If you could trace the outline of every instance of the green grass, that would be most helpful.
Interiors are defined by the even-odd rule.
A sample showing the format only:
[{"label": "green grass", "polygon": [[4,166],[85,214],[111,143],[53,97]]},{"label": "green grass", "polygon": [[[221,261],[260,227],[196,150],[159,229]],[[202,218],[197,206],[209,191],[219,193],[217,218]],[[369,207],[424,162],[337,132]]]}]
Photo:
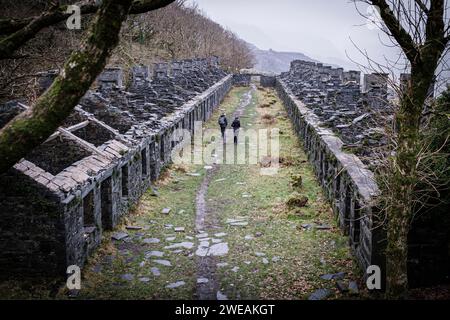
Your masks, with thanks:
[{"label": "green grass", "polygon": [[[223,223],[228,219],[239,216],[248,217],[249,225],[244,227],[228,227],[228,238],[231,253],[221,260],[230,264],[228,268],[221,269],[221,288],[230,298],[253,299],[297,299],[306,298],[314,289],[326,287],[334,290],[334,282],[320,280],[320,274],[343,271],[348,272],[351,278],[354,269],[346,238],[342,236],[337,227],[330,231],[301,231],[300,224],[318,222],[335,226],[331,210],[324,198],[321,189],[294,133],[279,101],[269,108],[257,110],[257,106],[272,98],[272,90],[258,90],[257,95],[243,117],[243,129],[251,122],[254,129],[271,127],[262,121],[260,112],[272,114],[277,121],[270,126],[279,128],[282,133],[280,140],[280,157],[292,161],[290,165],[281,167],[276,176],[261,176],[259,165],[247,166],[222,165],[215,178],[227,180],[217,183],[211,183],[208,194],[208,205],[215,208],[219,212]],[[303,186],[299,192],[309,198],[308,206],[301,209],[300,215],[288,211],[284,204],[293,192],[291,185],[291,177],[292,173],[301,173],[303,180]],[[255,252],[263,252],[270,262],[266,264],[262,263],[263,257],[256,257]],[[261,232],[262,236],[249,241],[244,240],[245,235],[254,235]],[[235,266],[239,267],[239,272],[235,273],[229,270]],[[251,194],[252,198],[242,198],[242,193]],[[277,262],[271,262],[272,257],[282,258]],[[245,185],[235,184],[242,181]]]}]

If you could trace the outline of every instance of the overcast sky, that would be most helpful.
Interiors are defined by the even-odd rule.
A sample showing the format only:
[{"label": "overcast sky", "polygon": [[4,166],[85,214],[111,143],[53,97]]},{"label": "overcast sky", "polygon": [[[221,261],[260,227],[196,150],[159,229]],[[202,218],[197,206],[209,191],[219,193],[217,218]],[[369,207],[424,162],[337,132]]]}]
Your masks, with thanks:
[{"label": "overcast sky", "polygon": [[[331,63],[339,64],[346,68],[356,68],[355,64],[347,58],[347,53],[352,59],[362,63],[367,60],[356,49],[351,40],[370,54],[370,56],[382,62],[384,54],[392,59],[398,56],[397,49],[388,48],[380,42],[380,32],[375,28],[369,28],[365,19],[359,15],[354,6],[349,0],[188,0],[192,2],[196,2],[208,17],[233,31],[243,39],[262,49],[272,49],[278,51],[291,51],[300,52],[318,60]],[[368,8],[359,6],[365,14]]]}]

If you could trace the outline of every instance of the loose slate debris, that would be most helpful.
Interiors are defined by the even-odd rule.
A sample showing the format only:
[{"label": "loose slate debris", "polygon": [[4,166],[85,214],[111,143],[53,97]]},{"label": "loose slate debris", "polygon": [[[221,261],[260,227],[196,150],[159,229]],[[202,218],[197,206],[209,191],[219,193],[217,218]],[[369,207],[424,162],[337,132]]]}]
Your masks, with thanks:
[{"label": "loose slate debris", "polygon": [[309,296],[308,300],[323,300],[327,298],[331,293],[331,291],[327,289],[319,289],[317,290]]},{"label": "loose slate debris", "polygon": [[246,221],[242,222],[237,222],[229,224],[232,226],[247,226],[248,224],[248,222],[244,222]]},{"label": "loose slate debris", "polygon": [[205,247],[199,247],[196,251],[196,253],[195,253],[197,256],[204,257],[208,255],[209,248]]},{"label": "loose slate debris", "polygon": [[355,295],[359,294],[359,290],[358,285],[355,281],[350,281],[349,284],[348,289],[350,293],[350,294]]},{"label": "loose slate debris", "polygon": [[302,224],[301,227],[306,230],[310,230],[312,227],[312,225],[310,224]]},{"label": "loose slate debris", "polygon": [[185,227],[175,227],[174,230],[176,232],[185,232]]},{"label": "loose slate debris", "polygon": [[208,254],[214,256],[223,256],[227,254],[229,250],[228,245],[227,243],[217,243],[219,244],[215,244],[210,247],[209,250]]},{"label": "loose slate debris", "polygon": [[145,283],[150,282],[150,278],[146,277],[143,277],[139,278],[139,282],[140,281]]},{"label": "loose slate debris", "polygon": [[206,233],[201,233],[197,235],[196,234],[196,238],[200,238],[198,239],[203,238],[209,237],[208,236],[208,234]]},{"label": "loose slate debris", "polygon": [[216,233],[214,236],[218,238],[219,238],[223,237],[227,235],[227,233],[225,233],[221,232],[223,233]]},{"label": "loose slate debris", "polygon": [[140,230],[143,228],[140,226],[126,226],[126,229],[129,230]]},{"label": "loose slate debris", "polygon": [[170,213],[171,209],[172,208],[163,208],[162,210],[162,214],[168,215]]},{"label": "loose slate debris", "polygon": [[166,286],[166,288],[172,289],[180,287],[185,285],[185,282],[183,281],[178,281],[174,283],[172,283]]},{"label": "loose slate debris", "polygon": [[151,189],[152,191],[151,196],[158,197],[159,197],[160,194],[159,193],[157,189],[153,187]]},{"label": "loose slate debris", "polygon": [[218,291],[216,295],[217,300],[228,300],[228,297],[224,294],[219,291]]},{"label": "loose slate debris", "polygon": [[176,243],[172,245],[168,246],[167,246],[163,249],[180,249],[178,248],[192,249],[194,245],[194,243],[190,242],[183,242],[179,243]]},{"label": "loose slate debris", "polygon": [[172,266],[171,262],[167,260],[153,260],[153,262],[154,262],[161,265],[166,266]]},{"label": "loose slate debris", "polygon": [[123,274],[121,277],[122,280],[130,281],[134,280],[134,275],[132,274]]},{"label": "loose slate debris", "polygon": [[194,177],[198,177],[202,175],[199,173],[187,173],[186,175]]},{"label": "loose slate debris", "polygon": [[124,239],[128,237],[129,236],[128,233],[122,232],[116,232],[118,233],[114,233],[111,237],[114,241],[115,240],[119,241]]},{"label": "loose slate debris", "polygon": [[154,238],[147,238],[142,241],[146,244],[152,244],[159,243],[160,241],[160,239]]},{"label": "loose slate debris", "polygon": [[204,284],[209,282],[210,281],[206,278],[198,278],[197,280],[197,284]]},{"label": "loose slate debris", "polygon": [[164,256],[164,252],[158,251],[150,251],[145,254],[146,259],[147,258],[152,257],[162,257]]},{"label": "loose slate debris", "polygon": [[215,265],[219,268],[222,268],[228,266],[228,263],[224,262],[225,263],[218,263]]},{"label": "loose slate debris", "polygon": [[160,276],[161,274],[159,268],[155,267],[152,267],[150,270],[154,276]]},{"label": "loose slate debris", "polygon": [[68,291],[67,295],[68,297],[73,299],[74,298],[78,297],[80,292],[81,291],[76,289],[72,289]]},{"label": "loose slate debris", "polygon": [[327,225],[319,225],[315,226],[315,229],[318,230],[328,230],[332,229],[332,227]]},{"label": "loose slate debris", "polygon": [[201,247],[205,247],[205,248],[209,247],[210,243],[209,245],[209,241],[201,241],[199,245]]}]

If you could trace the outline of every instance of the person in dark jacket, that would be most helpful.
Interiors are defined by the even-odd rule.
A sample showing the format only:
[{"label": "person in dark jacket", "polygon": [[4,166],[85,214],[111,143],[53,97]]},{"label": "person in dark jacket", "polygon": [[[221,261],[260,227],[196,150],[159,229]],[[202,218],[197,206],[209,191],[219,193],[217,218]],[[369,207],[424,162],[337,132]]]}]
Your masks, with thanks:
[{"label": "person in dark jacket", "polygon": [[233,128],[234,132],[234,144],[237,144],[238,142],[238,136],[239,130],[241,126],[240,122],[239,117],[235,117],[235,118],[231,126]]},{"label": "person in dark jacket", "polygon": [[225,133],[228,123],[225,113],[224,113],[219,117],[218,122],[218,123],[220,127],[223,140],[225,140]]}]

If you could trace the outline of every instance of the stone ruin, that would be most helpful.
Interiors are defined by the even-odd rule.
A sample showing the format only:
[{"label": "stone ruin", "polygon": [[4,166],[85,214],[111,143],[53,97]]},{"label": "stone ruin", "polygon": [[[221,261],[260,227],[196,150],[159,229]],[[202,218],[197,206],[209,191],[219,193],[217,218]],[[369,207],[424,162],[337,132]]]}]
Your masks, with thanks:
[{"label": "stone ruin", "polygon": [[388,100],[387,74],[376,74],[364,75],[364,90],[361,89],[361,75],[359,71],[351,71],[345,72],[340,68],[334,68],[318,63],[297,60],[292,62],[290,71],[282,74],[281,78],[296,97],[302,101],[305,105],[317,115],[322,122],[322,126],[331,128],[343,141],[347,150],[355,154],[367,165],[371,168],[377,167],[378,161],[384,157],[388,140],[386,135],[387,129],[386,125],[390,124],[393,119],[393,107]]},{"label": "stone ruin", "polygon": [[[101,242],[103,230],[113,230],[130,208],[158,177],[163,167],[171,161],[171,151],[180,140],[173,138],[175,130],[187,129],[193,132],[195,121],[206,121],[230,89],[232,85],[232,76],[227,74],[220,68],[218,59],[214,57],[207,59],[196,59],[157,64],[151,68],[147,66],[137,66],[132,69],[132,77],[129,87],[125,88],[121,68],[107,68],[97,79],[97,89],[88,91],[79,104],[58,130],[0,178],[0,268],[2,277],[17,274],[64,275],[68,265],[83,266],[88,257]],[[27,109],[27,105],[13,101],[0,106],[0,128],[17,114]],[[41,74],[42,90],[50,85],[57,73],[53,71]]]},{"label": "stone ruin", "polygon": [[[360,73],[356,71],[345,72],[321,64],[296,60],[292,62],[290,71],[282,74],[277,78],[276,88],[298,135],[302,138],[306,152],[326,195],[331,202],[333,210],[342,229],[349,237],[349,243],[363,271],[370,265],[379,265],[384,274],[386,234],[381,224],[377,199],[379,191],[372,169],[377,167],[377,160],[385,155],[385,146],[387,142],[384,126],[393,120],[393,107],[387,100],[387,74],[373,74],[364,76],[364,91],[360,85]],[[416,220],[413,225],[408,238],[408,271],[410,285],[414,287],[441,283],[450,280],[450,247],[449,220],[437,214],[432,214],[430,219]],[[406,82],[410,75],[403,75],[400,81]]]}]

